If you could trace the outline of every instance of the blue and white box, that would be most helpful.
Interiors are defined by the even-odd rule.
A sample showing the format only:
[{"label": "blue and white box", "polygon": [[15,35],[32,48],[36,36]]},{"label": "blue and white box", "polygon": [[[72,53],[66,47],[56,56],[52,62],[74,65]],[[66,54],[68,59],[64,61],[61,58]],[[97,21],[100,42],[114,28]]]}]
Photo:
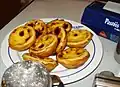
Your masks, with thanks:
[{"label": "blue and white box", "polygon": [[99,35],[115,42],[119,42],[118,41],[120,37],[120,14],[109,11],[108,11],[102,8],[105,6],[105,3],[103,3],[95,1],[93,2],[85,8],[84,12],[83,13],[82,20],[81,18],[81,23],[87,26],[92,29],[95,33]]}]

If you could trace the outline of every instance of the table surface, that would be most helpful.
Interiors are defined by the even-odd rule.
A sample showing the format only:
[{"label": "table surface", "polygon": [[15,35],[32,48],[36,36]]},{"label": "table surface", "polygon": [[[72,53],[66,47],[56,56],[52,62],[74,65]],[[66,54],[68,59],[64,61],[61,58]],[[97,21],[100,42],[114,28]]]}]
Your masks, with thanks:
[{"label": "table surface", "polygon": [[[58,17],[67,19],[72,20],[78,22],[80,22],[81,17],[85,7],[89,4],[92,3],[84,0],[36,0],[33,2],[28,6],[21,12],[12,20],[1,30],[0,31],[0,43],[2,42],[6,34],[11,31],[14,27],[19,25],[34,18],[36,19],[39,18],[54,18]],[[116,45],[117,44],[113,42],[104,38],[100,37],[99,36],[101,43],[102,43],[104,52],[102,61],[98,67],[95,71],[85,78],[75,83],[68,85],[64,86],[67,87],[92,87],[92,82],[93,84],[94,77],[96,73],[99,73],[103,71],[109,71],[113,72],[116,76],[119,76],[120,68],[120,64],[117,63],[114,59],[114,53]],[[1,59],[0,57],[0,77],[2,77],[2,75],[6,68]]]}]

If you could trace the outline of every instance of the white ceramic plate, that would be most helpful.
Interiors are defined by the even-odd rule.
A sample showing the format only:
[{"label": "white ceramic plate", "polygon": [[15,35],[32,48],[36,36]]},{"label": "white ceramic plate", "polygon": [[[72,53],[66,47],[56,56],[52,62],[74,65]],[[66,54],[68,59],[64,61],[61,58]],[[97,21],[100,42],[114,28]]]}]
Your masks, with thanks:
[{"label": "white ceramic plate", "polygon": [[[92,30],[85,26],[79,23],[69,20],[63,19],[71,23],[73,27],[73,29],[86,29],[90,31],[93,35],[93,37],[89,44],[85,47],[89,52],[90,53],[90,57],[89,58],[85,64],[76,69],[67,69],[63,67],[63,66],[59,64],[51,73],[51,74],[55,74],[59,76],[63,82],[64,84],[68,84],[73,83],[80,80],[84,78],[93,72],[97,67],[100,63],[102,58],[103,52],[102,44],[101,43],[98,37]],[[23,52],[20,52],[13,50],[10,48],[9,49],[8,43],[8,39],[10,32],[4,39],[1,45],[1,54],[0,54],[2,59],[4,63],[7,67],[11,66],[14,63],[20,61],[22,61],[22,57],[21,59],[22,54],[26,51]],[[42,20],[47,23],[48,22],[56,18],[46,18],[42,19]],[[51,57],[55,59],[55,56],[51,56]]]}]

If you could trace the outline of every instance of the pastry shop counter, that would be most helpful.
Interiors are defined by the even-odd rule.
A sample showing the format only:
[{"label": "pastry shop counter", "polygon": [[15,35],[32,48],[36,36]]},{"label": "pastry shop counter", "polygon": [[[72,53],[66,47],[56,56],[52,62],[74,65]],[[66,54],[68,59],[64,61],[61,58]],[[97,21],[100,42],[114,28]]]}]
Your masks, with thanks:
[{"label": "pastry shop counter", "polygon": [[[71,20],[78,22],[80,22],[80,21],[84,8],[90,3],[92,2],[81,0],[48,0],[36,0],[34,1],[22,11],[13,19],[4,27],[0,31],[0,44],[3,41],[5,36],[15,27],[23,23],[32,19],[49,18],[63,18]],[[114,56],[114,52],[117,44],[111,41],[106,39],[99,36],[98,36],[102,44],[103,49],[103,53],[102,60],[97,68],[95,68],[95,70],[84,78],[83,79],[73,83],[65,86],[66,87],[92,87],[92,84],[96,73],[99,73],[103,71],[109,71],[113,72],[116,76],[119,76],[120,69],[120,65],[115,61]],[[2,60],[2,58],[0,58],[0,77],[2,77],[4,70],[5,72],[6,67]],[[0,51],[2,51],[1,49]]]}]

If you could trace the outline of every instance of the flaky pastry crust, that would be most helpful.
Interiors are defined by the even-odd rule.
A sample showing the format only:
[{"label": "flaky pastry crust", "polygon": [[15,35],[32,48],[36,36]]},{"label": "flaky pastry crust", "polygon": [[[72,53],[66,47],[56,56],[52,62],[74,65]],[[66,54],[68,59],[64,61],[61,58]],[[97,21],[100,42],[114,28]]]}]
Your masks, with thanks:
[{"label": "flaky pastry crust", "polygon": [[67,43],[66,32],[62,27],[53,27],[53,30],[52,28],[51,33],[57,36],[58,40],[57,48],[56,49],[56,53],[58,53],[62,51],[63,51],[66,46]]},{"label": "flaky pastry crust", "polygon": [[57,54],[57,59],[58,63],[62,64],[63,66],[69,69],[72,69],[77,68],[84,64],[88,59],[90,55],[88,51],[86,49],[80,48],[67,48],[67,49]]},{"label": "flaky pastry crust", "polygon": [[71,31],[72,27],[72,24],[68,22],[63,19],[56,19],[54,20],[53,20],[47,23],[48,34],[49,32],[50,34],[52,27],[61,27],[67,32]]},{"label": "flaky pastry crust", "polygon": [[58,40],[56,35],[50,34],[46,34],[46,35],[38,37],[35,43],[30,47],[29,52],[33,54],[44,58],[45,57],[47,57],[51,55],[55,52],[57,46]]},{"label": "flaky pastry crust", "polygon": [[42,58],[35,56],[29,54],[31,53],[25,53],[22,55],[23,59],[23,60],[27,61],[28,60],[36,62],[38,62],[44,65],[49,72],[51,72],[58,64],[56,61],[51,58],[48,57]]},{"label": "flaky pastry crust", "polygon": [[15,28],[11,33],[9,36],[8,43],[9,41],[9,47],[15,50],[20,51],[26,50],[30,47],[32,46],[36,39],[35,31],[32,27],[28,26],[22,26]]},{"label": "flaky pastry crust", "polygon": [[79,30],[81,29],[77,29],[70,31],[67,35],[67,46],[72,47],[85,47],[91,40],[93,35],[90,31],[86,30],[81,30],[83,29]]},{"label": "flaky pastry crust", "polygon": [[47,34],[47,28],[45,23],[41,20],[33,19],[35,20],[32,20],[26,23],[25,26],[30,26],[34,28],[36,33],[36,37],[40,37],[38,36]]}]

